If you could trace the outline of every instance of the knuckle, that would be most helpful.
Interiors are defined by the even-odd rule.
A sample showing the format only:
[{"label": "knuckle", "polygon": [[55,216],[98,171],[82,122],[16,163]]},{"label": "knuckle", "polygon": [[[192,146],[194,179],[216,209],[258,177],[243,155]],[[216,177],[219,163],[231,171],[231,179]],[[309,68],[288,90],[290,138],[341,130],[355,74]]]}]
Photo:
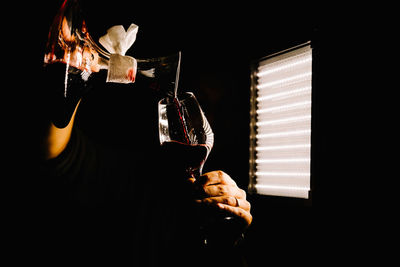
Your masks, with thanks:
[{"label": "knuckle", "polygon": [[236,190],[234,186],[226,186],[226,194],[234,197],[235,195]]},{"label": "knuckle", "polygon": [[221,195],[228,195],[229,193],[229,188],[226,186],[222,185],[218,185],[218,190]]},{"label": "knuckle", "polygon": [[241,196],[244,200],[246,197],[246,191],[242,189],[239,188],[240,197]]},{"label": "knuckle", "polygon": [[221,182],[225,182],[225,173],[223,171],[219,170],[217,170],[216,173],[216,175],[219,181]]},{"label": "knuckle", "polygon": [[217,170],[216,173],[218,176],[219,177],[221,178],[224,177],[225,173],[221,170]]},{"label": "knuckle", "polygon": [[228,196],[226,199],[226,204],[231,206],[235,206],[236,204],[236,199],[232,196]]}]

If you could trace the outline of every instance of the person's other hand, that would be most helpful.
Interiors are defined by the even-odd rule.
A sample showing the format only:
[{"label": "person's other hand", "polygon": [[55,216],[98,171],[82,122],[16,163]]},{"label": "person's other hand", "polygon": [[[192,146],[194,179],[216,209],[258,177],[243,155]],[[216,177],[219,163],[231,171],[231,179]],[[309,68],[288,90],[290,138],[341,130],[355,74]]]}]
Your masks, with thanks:
[{"label": "person's other hand", "polygon": [[194,178],[190,178],[190,180],[197,188],[201,192],[200,199],[196,199],[196,202],[205,204],[214,205],[220,209],[243,219],[248,227],[252,221],[252,216],[250,212],[251,205],[246,199],[246,192],[238,187],[236,183],[229,175],[222,171],[213,171],[204,174],[196,180]]}]

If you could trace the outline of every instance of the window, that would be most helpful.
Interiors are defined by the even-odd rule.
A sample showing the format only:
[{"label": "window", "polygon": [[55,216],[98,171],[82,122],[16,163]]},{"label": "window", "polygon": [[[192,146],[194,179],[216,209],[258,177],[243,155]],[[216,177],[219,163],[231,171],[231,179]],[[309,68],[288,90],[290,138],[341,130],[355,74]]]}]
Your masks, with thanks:
[{"label": "window", "polygon": [[312,50],[310,42],[266,57],[259,60],[252,65],[251,77],[250,130],[250,176],[249,191],[258,194],[302,198],[308,198],[310,188],[311,138],[311,112]]}]

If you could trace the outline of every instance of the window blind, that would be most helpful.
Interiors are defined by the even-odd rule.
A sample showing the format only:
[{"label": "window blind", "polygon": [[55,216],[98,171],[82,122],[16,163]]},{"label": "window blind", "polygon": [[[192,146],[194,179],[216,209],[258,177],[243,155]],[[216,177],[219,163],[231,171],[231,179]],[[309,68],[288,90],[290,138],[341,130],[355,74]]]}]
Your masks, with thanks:
[{"label": "window blind", "polygon": [[259,194],[303,198],[308,198],[310,188],[311,138],[312,51],[310,42],[261,59],[252,65],[251,80],[250,141],[250,176],[249,191]]}]

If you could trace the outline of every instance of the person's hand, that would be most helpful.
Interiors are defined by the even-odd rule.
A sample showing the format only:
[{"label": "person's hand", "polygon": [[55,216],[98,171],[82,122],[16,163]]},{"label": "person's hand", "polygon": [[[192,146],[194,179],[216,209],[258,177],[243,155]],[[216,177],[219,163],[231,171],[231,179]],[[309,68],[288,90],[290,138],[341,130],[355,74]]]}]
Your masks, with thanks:
[{"label": "person's hand", "polygon": [[220,209],[243,219],[248,227],[252,221],[252,217],[250,210],[251,205],[246,199],[246,192],[238,187],[236,183],[229,175],[222,171],[213,171],[204,174],[196,180],[194,178],[190,178],[190,180],[197,188],[201,192],[200,199],[196,199],[196,202],[205,204],[214,205]]}]

